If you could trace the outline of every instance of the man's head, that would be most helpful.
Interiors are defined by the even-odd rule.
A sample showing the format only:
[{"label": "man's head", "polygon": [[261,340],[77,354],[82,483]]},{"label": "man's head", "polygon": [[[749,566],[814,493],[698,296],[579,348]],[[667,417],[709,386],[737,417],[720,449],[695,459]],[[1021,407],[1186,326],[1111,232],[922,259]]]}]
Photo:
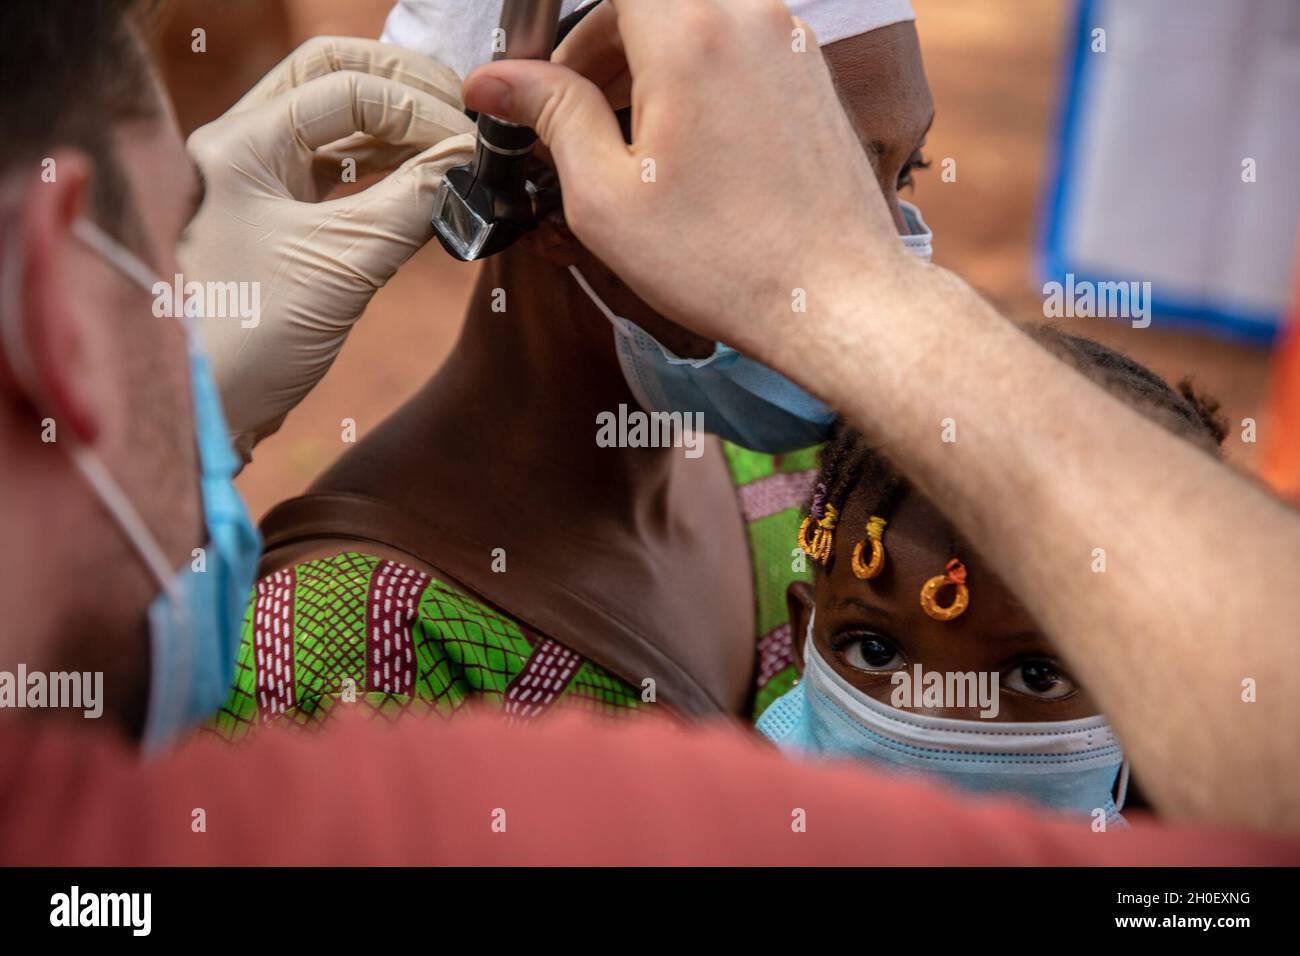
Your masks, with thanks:
[{"label": "man's head", "polygon": [[[899,192],[910,184],[913,171],[925,164],[920,152],[934,115],[934,105],[924,72],[918,36],[913,21],[905,20],[829,44],[823,50],[846,111],[855,126],[901,234],[908,230],[899,203]],[[558,266],[576,265],[613,312],[631,320],[676,354],[697,359],[711,354],[714,343],[689,332],[655,312],[572,236],[559,213],[523,243],[519,255],[539,255]],[[630,129],[627,92],[610,91],[613,104],[619,110],[626,134]],[[594,9],[594,4],[569,15],[561,25],[561,39]]]},{"label": "man's head", "polygon": [[13,0],[0,6],[0,28],[7,41],[0,67],[6,95],[0,103],[0,129],[7,145],[0,163],[0,259],[5,269],[0,357],[0,436],[7,483],[0,510],[4,541],[26,552],[0,585],[7,613],[26,626],[10,629],[0,646],[0,670],[25,662],[32,669],[103,670],[107,708],[120,722],[140,726],[148,661],[143,616],[159,585],[73,466],[67,447],[90,450],[125,492],[174,567],[200,542],[201,517],[183,332],[174,319],[154,317],[152,297],[79,239],[74,227],[81,218],[97,224],[163,278],[177,273],[175,246],[199,199],[199,182],[139,33],[138,5],[124,0]]}]

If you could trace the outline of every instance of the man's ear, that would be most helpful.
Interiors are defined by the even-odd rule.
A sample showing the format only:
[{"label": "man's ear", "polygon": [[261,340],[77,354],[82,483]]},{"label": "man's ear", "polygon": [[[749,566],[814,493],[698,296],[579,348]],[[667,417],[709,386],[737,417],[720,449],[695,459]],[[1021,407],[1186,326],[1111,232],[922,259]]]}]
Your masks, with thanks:
[{"label": "man's ear", "polygon": [[808,625],[813,613],[815,591],[813,585],[804,581],[794,581],[787,588],[787,602],[790,622],[792,630],[792,645],[794,649],[796,672],[802,677],[804,659],[804,648]]},{"label": "man's ear", "polygon": [[27,188],[17,224],[6,240],[5,256],[21,256],[20,293],[6,304],[18,312],[3,319],[18,336],[5,335],[4,370],[0,386],[12,401],[27,406],[26,414],[55,420],[56,440],[66,434],[85,445],[95,442],[103,427],[105,389],[113,387],[97,345],[112,331],[88,329],[88,324],[107,310],[87,305],[95,300],[95,291],[79,267],[87,256],[72,227],[88,203],[92,168],[87,156],[75,151],[60,151],[51,156],[51,179],[37,175]]}]

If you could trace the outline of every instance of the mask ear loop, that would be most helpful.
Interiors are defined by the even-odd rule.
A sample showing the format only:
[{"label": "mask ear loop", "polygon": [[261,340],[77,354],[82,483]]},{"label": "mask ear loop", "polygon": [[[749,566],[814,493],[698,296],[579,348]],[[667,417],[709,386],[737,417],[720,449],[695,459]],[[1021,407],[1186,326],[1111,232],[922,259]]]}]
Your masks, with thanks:
[{"label": "mask ear loop", "polygon": [[[70,451],[75,464],[93,488],[153,573],[166,600],[160,609],[155,603],[148,610],[154,669],[167,667],[169,673],[161,679],[156,672],[151,679],[143,744],[147,753],[152,756],[162,753],[170,741],[162,736],[157,727],[172,725],[172,716],[162,716],[164,709],[186,696],[187,690],[178,691],[173,685],[175,674],[190,675],[196,650],[191,621],[185,612],[188,602],[183,592],[183,578],[173,572],[155,538],[124,492],[96,455],[74,446]],[[77,219],[72,226],[75,235],[127,278],[148,292],[154,292],[157,277],[147,266],[94,223],[86,219]],[[192,353],[197,348],[193,315],[183,310],[178,318],[186,332],[188,347]],[[181,636],[169,642],[163,636],[169,631],[165,622],[154,620],[157,614],[168,614],[172,632]]]},{"label": "mask ear loop", "polygon": [[118,242],[110,237],[96,224],[84,218],[77,218],[72,225],[72,231],[79,239],[147,292],[152,292],[158,281],[156,274],[145,266],[138,258],[124,250]]},{"label": "mask ear loop", "polygon": [[576,265],[569,265],[568,270],[591,301],[611,324],[618,324],[619,318],[594,290]]}]

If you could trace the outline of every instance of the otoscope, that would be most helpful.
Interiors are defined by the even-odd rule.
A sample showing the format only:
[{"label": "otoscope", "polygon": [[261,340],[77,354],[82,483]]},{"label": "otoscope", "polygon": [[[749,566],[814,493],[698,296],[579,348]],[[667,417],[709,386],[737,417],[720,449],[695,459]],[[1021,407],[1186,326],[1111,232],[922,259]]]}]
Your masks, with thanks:
[{"label": "otoscope", "polygon": [[[537,136],[533,130],[484,113],[477,118],[478,143],[472,163],[452,168],[445,175],[436,194],[432,222],[440,242],[450,255],[465,262],[499,254],[535,227],[546,212],[559,206],[558,187],[545,187],[529,179],[528,168]],[[505,0],[497,36],[503,42],[493,59],[548,59],[555,45],[562,0]]]}]

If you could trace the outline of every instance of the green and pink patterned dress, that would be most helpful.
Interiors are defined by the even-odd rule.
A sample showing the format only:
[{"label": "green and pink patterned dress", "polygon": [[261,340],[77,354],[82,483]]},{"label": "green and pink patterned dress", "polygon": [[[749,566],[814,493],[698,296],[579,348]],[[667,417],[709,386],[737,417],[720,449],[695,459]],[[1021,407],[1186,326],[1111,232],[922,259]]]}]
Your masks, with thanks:
[{"label": "green and pink patterned dress", "polygon": [[[557,707],[576,707],[608,715],[633,714],[643,707],[640,688],[545,636],[532,633],[507,614],[454,585],[399,562],[356,552],[348,552],[282,569],[259,580],[245,618],[233,693],[207,728],[227,740],[238,740],[260,725],[274,720],[306,727],[323,724],[338,705],[365,705],[374,716],[395,719],[406,712],[452,717],[472,701],[500,708],[508,720],[523,723]],[[754,719],[792,684],[795,674],[785,592],[791,580],[810,578],[794,540],[816,469],[816,448],[784,456],[761,455],[726,444],[725,451],[748,532],[757,604]]]}]

